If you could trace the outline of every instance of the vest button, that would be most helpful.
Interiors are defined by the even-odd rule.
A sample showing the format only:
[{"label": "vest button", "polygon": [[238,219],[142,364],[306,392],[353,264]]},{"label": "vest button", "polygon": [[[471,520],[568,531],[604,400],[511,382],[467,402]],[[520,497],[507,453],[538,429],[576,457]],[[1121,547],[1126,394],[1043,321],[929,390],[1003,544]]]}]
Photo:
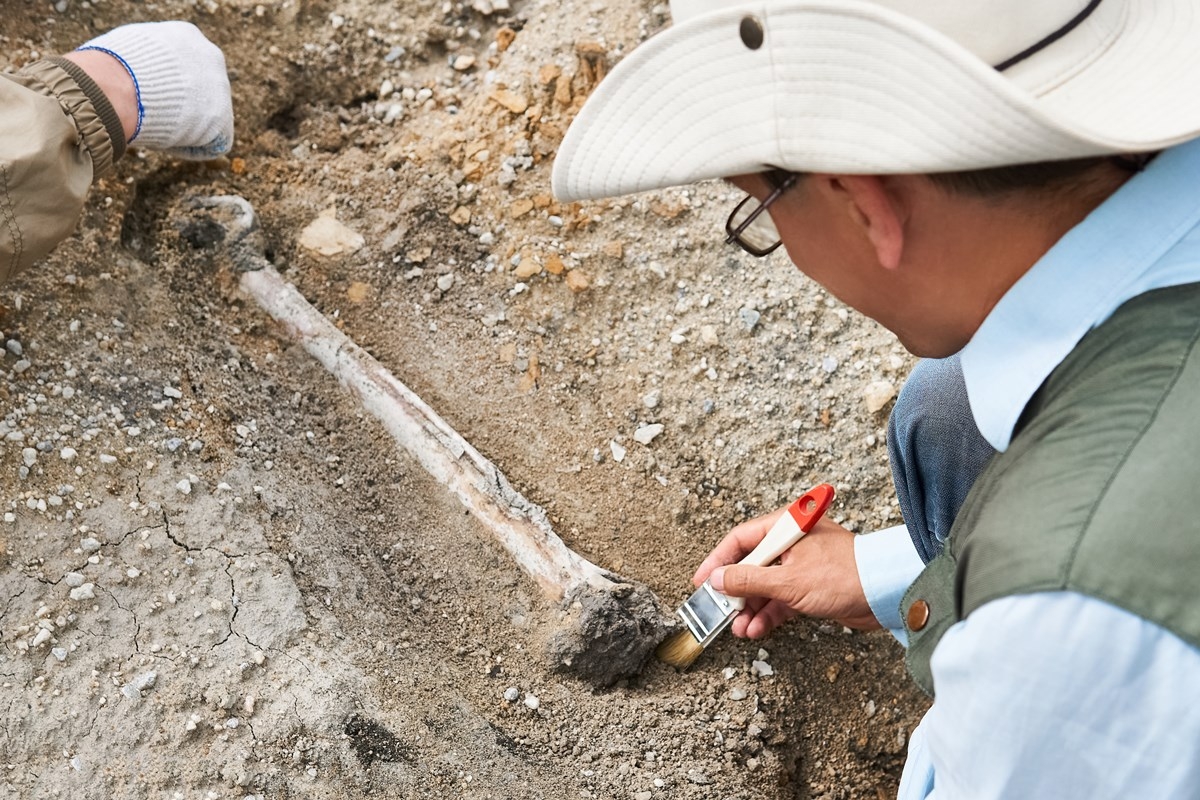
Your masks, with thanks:
[{"label": "vest button", "polygon": [[928,603],[924,600],[918,599],[910,606],[907,616],[907,622],[909,629],[915,632],[921,630],[927,625],[930,615],[930,608]]}]

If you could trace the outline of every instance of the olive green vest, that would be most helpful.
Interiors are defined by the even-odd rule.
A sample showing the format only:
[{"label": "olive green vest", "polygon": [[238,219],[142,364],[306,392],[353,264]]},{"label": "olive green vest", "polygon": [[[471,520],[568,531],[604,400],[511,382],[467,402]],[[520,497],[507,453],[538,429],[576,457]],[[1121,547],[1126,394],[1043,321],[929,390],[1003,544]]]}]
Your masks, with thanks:
[{"label": "olive green vest", "polygon": [[993,458],[974,485],[956,519],[943,554],[929,564],[907,592],[900,607],[910,637],[907,658],[910,673],[925,692],[935,693],[929,661],[944,631],[983,604],[1005,596],[1048,591],[1075,591],[1110,603],[1169,630],[1193,646],[1200,647],[1200,351],[1200,283],[1149,292],[1125,303],[1107,322],[1090,332],[1054,371],[1027,405],[1009,449]]}]

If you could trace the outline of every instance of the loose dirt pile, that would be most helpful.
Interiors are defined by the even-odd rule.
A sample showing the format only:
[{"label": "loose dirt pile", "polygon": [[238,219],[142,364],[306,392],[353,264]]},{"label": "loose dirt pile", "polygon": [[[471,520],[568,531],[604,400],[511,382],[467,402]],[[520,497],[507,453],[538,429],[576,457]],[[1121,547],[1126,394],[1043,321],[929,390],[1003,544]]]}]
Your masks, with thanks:
[{"label": "loose dirt pile", "polygon": [[834,624],[796,621],[762,645],[725,638],[684,675],[652,663],[636,678],[603,690],[556,671],[544,648],[571,610],[553,607],[472,519],[243,294],[220,252],[220,230],[197,221],[188,198],[235,192],[255,203],[270,258],[315,306],[417,392],[549,515],[568,545],[593,562],[646,584],[672,606],[688,595],[692,569],[732,524],[775,507],[823,479],[839,486],[835,518],[862,532],[896,522],[883,437],[888,402],[910,363],[890,335],[847,311],[778,257],[757,262],[720,245],[722,220],[737,197],[723,185],[707,185],[600,203],[557,205],[548,192],[549,161],[572,115],[606,69],[667,21],[665,5],[488,1],[437,3],[66,0],[7,7],[0,67],[15,67],[129,20],[189,18],[225,49],[233,77],[239,141],[230,160],[194,166],[136,152],[95,188],[77,235],[37,269],[0,289],[0,705],[0,779],[13,797],[107,797],[876,798],[893,792],[906,741],[923,705],[904,677],[897,647],[886,635],[849,633]]}]

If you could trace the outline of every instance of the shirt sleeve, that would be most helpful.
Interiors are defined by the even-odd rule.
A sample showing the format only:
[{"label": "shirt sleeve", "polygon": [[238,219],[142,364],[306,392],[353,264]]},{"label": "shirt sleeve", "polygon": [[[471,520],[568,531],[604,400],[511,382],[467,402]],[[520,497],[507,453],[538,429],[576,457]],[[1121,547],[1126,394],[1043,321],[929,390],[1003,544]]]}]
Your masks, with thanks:
[{"label": "shirt sleeve", "polygon": [[1200,719],[1192,699],[1200,696],[1200,652],[1164,629],[1105,602],[1069,591],[1007,597],[984,605],[947,631],[933,654],[931,665],[937,697],[910,744],[910,756],[923,762],[906,768],[900,797],[969,797],[981,800],[1021,797],[1084,797],[1096,800],[1137,797],[1190,797],[1200,785],[1200,763],[1193,752],[1200,737]]},{"label": "shirt sleeve", "polygon": [[107,170],[124,149],[123,133],[109,101],[84,72],[72,63],[59,59],[35,62],[16,74],[0,76],[0,274],[0,283],[44,256],[73,231],[94,177]]},{"label": "shirt sleeve", "polygon": [[854,552],[859,578],[872,611],[882,626],[890,631],[901,644],[907,645],[906,635],[900,613],[900,607],[903,594],[924,568],[905,525],[898,526],[855,537]]}]

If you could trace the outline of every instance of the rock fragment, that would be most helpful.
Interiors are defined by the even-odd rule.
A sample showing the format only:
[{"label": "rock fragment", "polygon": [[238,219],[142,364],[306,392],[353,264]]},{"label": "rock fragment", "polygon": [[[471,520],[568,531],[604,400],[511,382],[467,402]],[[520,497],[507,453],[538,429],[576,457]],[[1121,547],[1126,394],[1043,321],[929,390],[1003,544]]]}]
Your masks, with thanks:
[{"label": "rock fragment", "polygon": [[869,413],[876,413],[884,408],[896,395],[896,389],[891,382],[884,380],[871,382],[866,388],[863,395]]},{"label": "rock fragment", "polygon": [[664,425],[655,422],[654,424],[644,425],[640,427],[634,432],[633,437],[637,442],[644,445],[648,445],[658,436],[664,431]]},{"label": "rock fragment", "polygon": [[363,236],[336,219],[336,210],[332,207],[325,210],[302,231],[299,238],[299,245],[322,256],[333,256],[357,251],[366,243]]}]

